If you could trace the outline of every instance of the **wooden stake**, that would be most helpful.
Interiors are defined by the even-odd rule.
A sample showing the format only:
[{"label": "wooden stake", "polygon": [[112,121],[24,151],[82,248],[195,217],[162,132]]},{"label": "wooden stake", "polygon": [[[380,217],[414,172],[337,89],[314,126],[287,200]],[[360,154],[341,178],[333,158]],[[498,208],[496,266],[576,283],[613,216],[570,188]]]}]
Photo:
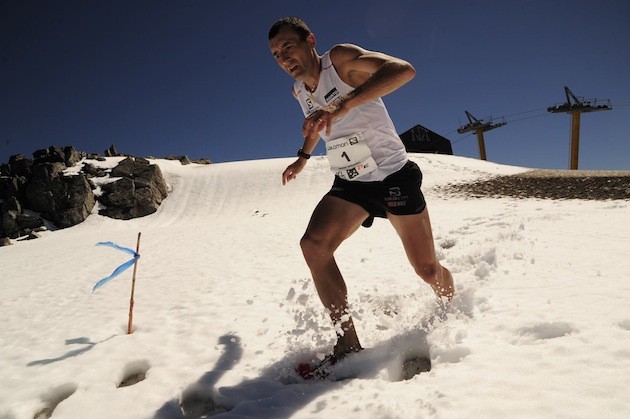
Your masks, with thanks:
[{"label": "wooden stake", "polygon": [[[130,302],[129,314],[128,327],[128,334],[132,334],[133,332],[132,328],[133,318],[134,299],[135,285],[138,260],[136,258],[134,265],[133,275],[132,280],[132,284]],[[140,243],[141,233],[139,232],[137,237],[137,241],[136,254],[139,254]]]}]

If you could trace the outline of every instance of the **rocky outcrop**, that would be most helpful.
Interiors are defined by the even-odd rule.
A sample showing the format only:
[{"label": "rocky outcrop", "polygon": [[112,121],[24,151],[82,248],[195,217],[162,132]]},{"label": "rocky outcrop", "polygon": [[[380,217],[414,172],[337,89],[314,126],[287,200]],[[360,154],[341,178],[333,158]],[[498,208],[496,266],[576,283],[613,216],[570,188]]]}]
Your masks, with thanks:
[{"label": "rocky outcrop", "polygon": [[117,219],[128,219],[146,216],[155,212],[168,193],[166,184],[159,166],[150,164],[147,159],[128,157],[120,162],[110,173],[110,177],[121,177],[120,180],[102,186],[103,194],[98,200],[106,207],[98,213]]},{"label": "rocky outcrop", "polygon": [[69,176],[63,176],[63,171],[67,167],[62,163],[43,163],[35,166],[25,189],[26,199],[26,206],[34,211],[41,213],[43,217],[51,221],[59,228],[66,228],[77,224],[85,220],[89,215],[95,203],[95,198],[91,187],[84,174]]},{"label": "rocky outcrop", "polygon": [[87,156],[86,152],[80,152],[69,146],[64,148],[51,146],[49,148],[36,151],[33,153],[35,164],[42,163],[63,163],[66,167],[70,167],[79,162],[79,161]]},{"label": "rocky outcrop", "polygon": [[[50,147],[33,152],[33,160],[20,155],[11,156],[9,162],[0,165],[0,246],[12,244],[8,238],[14,239],[19,237],[36,238],[36,232],[45,229],[46,220],[54,223],[57,228],[66,228],[84,221],[90,214],[97,200],[104,204],[100,214],[118,219],[130,219],[144,216],[154,213],[168,194],[167,187],[159,167],[142,158],[127,157],[110,171],[89,162],[90,159],[101,161],[106,160],[96,154],[88,155],[71,147]],[[65,174],[66,169],[74,165],[84,159],[82,170],[69,175]],[[104,154],[109,157],[121,156],[113,145]],[[107,177],[121,178],[115,182],[106,183],[96,179]],[[93,191],[98,188],[94,183],[101,184],[102,195],[98,198]],[[176,157],[183,164],[190,164],[190,160],[184,155]]]},{"label": "rocky outcrop", "polygon": [[78,224],[87,218],[95,203],[95,197],[85,175],[64,176],[62,171],[80,161],[86,154],[71,147],[50,147],[33,153],[34,159],[29,159],[21,155],[12,156],[8,163],[0,167],[0,198],[2,202],[0,209],[0,237],[16,238],[22,236],[33,236],[33,232],[43,228],[45,219],[52,221],[59,229]]},{"label": "rocky outcrop", "polygon": [[120,156],[114,145],[111,145],[109,149],[105,150],[105,156],[110,157],[115,157]]},{"label": "rocky outcrop", "polygon": [[[44,221],[39,217],[30,216],[24,213],[21,205],[16,197],[10,197],[1,204],[0,213],[0,237],[9,238],[16,238],[21,236],[28,235],[44,226]],[[3,243],[8,244],[4,240]]]}]

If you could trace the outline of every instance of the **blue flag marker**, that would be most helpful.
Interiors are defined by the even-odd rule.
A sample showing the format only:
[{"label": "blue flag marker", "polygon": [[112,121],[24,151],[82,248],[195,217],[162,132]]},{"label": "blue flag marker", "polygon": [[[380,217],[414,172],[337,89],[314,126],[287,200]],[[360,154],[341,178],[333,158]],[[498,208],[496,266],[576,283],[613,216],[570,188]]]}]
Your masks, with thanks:
[{"label": "blue flag marker", "polygon": [[105,246],[114,248],[129,254],[133,256],[133,258],[117,267],[108,277],[104,278],[97,282],[93,288],[93,292],[97,289],[104,285],[119,275],[132,266],[141,256],[132,249],[125,247],[119,245],[110,241],[108,242],[100,242],[95,245],[98,246]]}]

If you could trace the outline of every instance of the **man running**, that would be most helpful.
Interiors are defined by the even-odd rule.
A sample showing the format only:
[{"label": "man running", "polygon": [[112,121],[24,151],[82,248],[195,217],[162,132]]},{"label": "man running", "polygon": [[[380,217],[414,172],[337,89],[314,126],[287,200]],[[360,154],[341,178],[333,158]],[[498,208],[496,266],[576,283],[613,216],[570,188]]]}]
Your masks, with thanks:
[{"label": "man running", "polygon": [[303,169],[320,138],[326,142],[327,157],[335,177],[332,188],[316,206],[300,245],[322,303],[328,309],[337,334],[337,342],[331,355],[323,362],[333,364],[348,354],[363,349],[348,311],[347,288],[333,255],[338,246],[362,225],[369,227],[375,217],[387,217],[401,239],[408,258],[416,273],[431,286],[440,299],[452,300],[454,289],[451,273],[438,262],[435,252],[430,220],[423,195],[420,190],[422,175],[417,165],[409,159],[381,98],[401,87],[415,76],[415,69],[407,61],[349,44],[337,45],[321,56],[316,51],[316,38],[302,19],[290,17],[277,21],[269,31],[269,47],[279,66],[295,80],[292,91],[306,117],[302,125],[303,147],[297,152],[298,158],[282,174],[283,185],[296,178]]}]

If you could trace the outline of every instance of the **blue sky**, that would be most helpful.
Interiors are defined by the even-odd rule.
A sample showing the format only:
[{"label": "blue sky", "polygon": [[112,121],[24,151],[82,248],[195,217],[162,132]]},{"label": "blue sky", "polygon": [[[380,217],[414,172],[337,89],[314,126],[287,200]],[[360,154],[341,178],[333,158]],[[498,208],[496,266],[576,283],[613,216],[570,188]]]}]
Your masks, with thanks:
[{"label": "blue sky", "polygon": [[580,169],[630,169],[630,1],[557,0],[503,1],[406,0],[328,1],[192,1],[136,0],[66,1],[0,0],[0,5],[0,163],[18,152],[30,156],[33,151],[52,145],[72,145],[79,150],[101,153],[113,143],[120,152],[143,156],[187,155],[192,158],[207,157],[216,162],[293,156],[301,144],[302,113],[290,93],[291,79],[276,64],[268,50],[267,31],[276,19],[289,15],[304,17],[316,36],[320,55],[336,43],[349,42],[406,59],[418,69],[416,79],[384,99],[400,133],[419,123],[450,139],[456,155],[478,157],[476,137],[457,134],[456,129],[466,122],[465,109],[478,118],[506,116],[507,126],[485,133],[488,161],[536,168],[568,168],[570,115],[547,113],[546,107],[565,101],[563,86],[568,86],[578,97],[610,99],[614,110],[581,115]]}]

